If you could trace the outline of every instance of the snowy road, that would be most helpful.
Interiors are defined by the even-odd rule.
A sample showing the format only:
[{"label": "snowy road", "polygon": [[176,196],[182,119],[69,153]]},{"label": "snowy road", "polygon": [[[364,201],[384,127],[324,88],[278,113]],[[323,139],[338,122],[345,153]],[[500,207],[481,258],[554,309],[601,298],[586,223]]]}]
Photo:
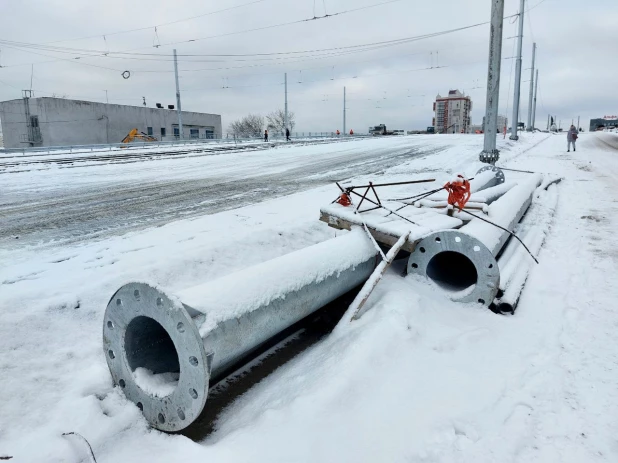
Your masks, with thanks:
[{"label": "snowy road", "polygon": [[3,225],[0,229],[0,248],[39,243],[77,242],[103,236],[109,232],[120,233],[149,226],[158,226],[180,218],[213,213],[312,188],[356,175],[378,172],[420,155],[433,153],[449,146],[448,140],[439,145],[429,136],[402,139],[388,139],[277,148],[259,152],[247,151],[200,157],[156,159],[130,164],[98,164],[76,169],[54,165],[52,169],[38,170],[41,165],[30,166],[32,170],[2,175],[0,209]]}]

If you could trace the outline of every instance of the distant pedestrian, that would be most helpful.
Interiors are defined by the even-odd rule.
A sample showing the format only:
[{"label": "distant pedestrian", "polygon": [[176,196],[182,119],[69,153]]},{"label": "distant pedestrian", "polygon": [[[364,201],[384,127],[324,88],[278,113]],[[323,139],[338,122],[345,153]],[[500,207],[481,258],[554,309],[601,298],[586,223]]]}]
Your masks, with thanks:
[{"label": "distant pedestrian", "polygon": [[265,130],[264,133],[264,141],[267,142],[268,142],[268,130]]},{"label": "distant pedestrian", "polygon": [[339,136],[340,134],[340,132],[337,128],[336,135]]},{"label": "distant pedestrian", "polygon": [[352,129],[351,129],[349,133],[350,135],[354,135],[354,133]]},{"label": "distant pedestrian", "polygon": [[290,141],[290,132],[289,128],[286,128],[286,133],[285,131],[286,137],[286,141]]},{"label": "distant pedestrian", "polygon": [[572,143],[574,153],[576,150],[576,141],[578,137],[578,132],[575,126],[571,124],[569,131],[567,132],[567,136],[568,148],[567,152],[570,152],[570,148]]}]

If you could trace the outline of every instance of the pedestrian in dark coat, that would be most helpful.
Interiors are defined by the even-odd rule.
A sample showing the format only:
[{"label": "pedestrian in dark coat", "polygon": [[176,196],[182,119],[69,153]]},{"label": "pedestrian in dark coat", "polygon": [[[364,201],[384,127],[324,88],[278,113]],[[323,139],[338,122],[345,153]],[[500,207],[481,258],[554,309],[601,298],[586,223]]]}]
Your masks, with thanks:
[{"label": "pedestrian in dark coat", "polygon": [[572,124],[567,134],[568,152],[570,152],[571,143],[572,144],[574,153],[576,150],[576,141],[578,137],[578,132],[575,126],[573,125]]},{"label": "pedestrian in dark coat", "polygon": [[268,130],[265,130],[264,133],[264,141],[267,142],[268,142]]},{"label": "pedestrian in dark coat", "polygon": [[289,128],[286,128],[286,141],[290,141],[290,132]]}]

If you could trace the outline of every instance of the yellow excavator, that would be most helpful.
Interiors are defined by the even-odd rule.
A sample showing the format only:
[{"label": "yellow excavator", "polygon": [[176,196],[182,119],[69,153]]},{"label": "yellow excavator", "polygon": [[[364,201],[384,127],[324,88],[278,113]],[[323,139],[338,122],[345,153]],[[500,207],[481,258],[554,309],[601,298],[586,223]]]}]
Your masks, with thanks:
[{"label": "yellow excavator", "polygon": [[128,134],[120,143],[131,143],[137,141],[152,142],[157,141],[157,138],[143,133],[144,132],[138,132],[138,128],[133,128]]}]

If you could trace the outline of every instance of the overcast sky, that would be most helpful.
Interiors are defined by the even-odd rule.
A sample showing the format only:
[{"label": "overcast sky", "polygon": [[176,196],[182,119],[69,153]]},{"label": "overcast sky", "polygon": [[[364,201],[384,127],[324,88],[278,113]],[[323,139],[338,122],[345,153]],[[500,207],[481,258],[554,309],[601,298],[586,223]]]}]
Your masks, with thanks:
[{"label": "overcast sky", "polygon": [[[418,36],[486,22],[490,17],[491,0],[353,0],[224,0],[219,2],[122,0],[0,0],[0,73],[0,101],[21,97],[21,90],[30,88],[32,66],[34,96],[55,96],[105,102],[107,92],[110,103],[140,105],[144,96],[148,106],[176,104],[172,52],[175,47],[179,55],[250,54],[243,57],[181,56],[179,62],[183,110],[222,114],[224,132],[232,121],[248,113],[264,114],[284,106],[283,74],[288,73],[289,110],[295,111],[298,131],[331,131],[342,128],[343,86],[348,92],[347,128],[366,133],[368,126],[383,123],[394,129],[421,129],[431,124],[434,96],[459,88],[473,98],[473,123],[480,123],[484,112],[489,28],[488,24],[444,35],[371,50],[361,49],[261,56],[255,54],[295,52],[353,46]],[[522,121],[527,111],[532,42],[537,41],[537,63],[540,70],[537,126],[544,128],[548,113],[556,114],[564,127],[580,114],[586,129],[589,118],[618,114],[618,0],[527,0],[523,48]],[[513,88],[516,18],[505,20],[499,113],[512,117]],[[516,14],[519,8],[519,0],[506,0],[505,15]],[[27,48],[6,41],[44,44],[58,49]],[[360,10],[321,19],[278,25],[355,9]],[[143,55],[101,55],[126,50]],[[126,69],[132,73],[127,80],[120,75]],[[208,13],[236,6],[240,7],[213,14]],[[358,8],[384,3],[364,10]],[[67,49],[91,50],[86,53]]]}]

